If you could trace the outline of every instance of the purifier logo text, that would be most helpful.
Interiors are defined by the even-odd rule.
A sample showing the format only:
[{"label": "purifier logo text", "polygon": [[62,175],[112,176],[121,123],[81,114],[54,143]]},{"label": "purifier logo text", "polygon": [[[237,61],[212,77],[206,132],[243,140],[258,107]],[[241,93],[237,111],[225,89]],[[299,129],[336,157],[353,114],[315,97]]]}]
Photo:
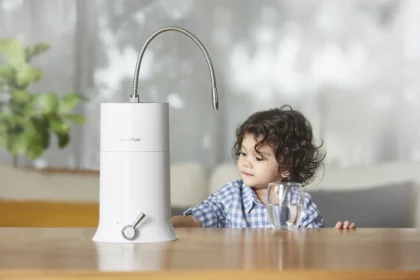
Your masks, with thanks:
[{"label": "purifier logo text", "polygon": [[119,140],[123,142],[140,142],[141,140],[141,138],[133,138],[135,137],[128,138],[124,138],[120,137]]}]

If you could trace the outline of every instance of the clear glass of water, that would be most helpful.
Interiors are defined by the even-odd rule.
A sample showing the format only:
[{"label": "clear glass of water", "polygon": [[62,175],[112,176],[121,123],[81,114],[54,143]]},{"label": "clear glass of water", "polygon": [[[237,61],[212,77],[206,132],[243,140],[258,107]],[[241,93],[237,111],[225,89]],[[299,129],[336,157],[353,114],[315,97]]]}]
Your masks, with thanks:
[{"label": "clear glass of water", "polygon": [[302,189],[302,185],[300,183],[290,182],[274,182],[268,184],[267,201],[267,213],[272,229],[281,229],[286,230],[297,229],[299,226],[303,217],[304,211],[304,193]]}]

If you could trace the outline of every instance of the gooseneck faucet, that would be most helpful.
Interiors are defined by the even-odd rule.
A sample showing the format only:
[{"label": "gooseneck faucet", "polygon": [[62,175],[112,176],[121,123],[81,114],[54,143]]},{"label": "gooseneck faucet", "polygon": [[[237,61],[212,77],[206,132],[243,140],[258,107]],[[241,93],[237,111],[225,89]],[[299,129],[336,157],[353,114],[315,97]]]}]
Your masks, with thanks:
[{"label": "gooseneck faucet", "polygon": [[200,40],[194,35],[190,32],[182,28],[170,26],[164,27],[156,31],[147,39],[142,48],[139,54],[135,70],[132,94],[130,100],[131,103],[140,103],[138,92],[138,81],[141,63],[146,49],[151,41],[158,35],[164,32],[169,31],[176,31],[181,33],[187,36],[194,41],[201,50],[204,55],[208,65],[210,74],[211,82],[211,88],[213,107],[216,111],[218,108],[218,94],[216,86],[216,82],[213,65],[210,57],[206,49]]}]

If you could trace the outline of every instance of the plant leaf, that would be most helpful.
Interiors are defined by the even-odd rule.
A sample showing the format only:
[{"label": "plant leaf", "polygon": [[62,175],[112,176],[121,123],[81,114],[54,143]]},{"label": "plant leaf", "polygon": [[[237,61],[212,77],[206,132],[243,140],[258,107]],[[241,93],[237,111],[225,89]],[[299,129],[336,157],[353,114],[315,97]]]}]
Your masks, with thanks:
[{"label": "plant leaf", "polygon": [[8,133],[7,133],[9,128],[8,119],[9,116],[5,113],[0,112],[0,147],[3,148],[7,148],[7,141]]},{"label": "plant leaf", "polygon": [[78,104],[83,101],[89,100],[85,97],[77,93],[67,93],[60,99],[59,108],[58,112],[61,114],[66,114],[71,113]]},{"label": "plant leaf", "polygon": [[13,134],[10,136],[10,140],[9,151],[16,155],[20,155],[25,153],[28,146],[28,137],[26,133],[22,132],[23,133]]},{"label": "plant leaf", "polygon": [[22,103],[26,103],[30,101],[32,97],[31,93],[28,92],[24,90],[19,90],[15,89],[11,91],[11,95],[13,99],[17,102]]},{"label": "plant leaf", "polygon": [[54,118],[50,119],[50,126],[52,131],[54,131],[58,139],[58,146],[59,148],[63,148],[67,146],[69,142],[70,138],[70,128],[69,124],[57,117],[58,118]]},{"label": "plant leaf", "polygon": [[10,113],[2,112],[0,110],[0,120],[3,120],[8,118],[9,114]]},{"label": "plant leaf", "polygon": [[0,122],[3,122],[8,124],[8,126],[12,127],[17,125],[17,121],[15,119],[13,115],[6,113],[4,113],[0,112]]},{"label": "plant leaf", "polygon": [[25,109],[27,105],[27,104],[32,98],[31,94],[23,90],[12,89],[9,96],[10,98],[8,105],[11,110],[11,115],[19,116],[20,117],[24,117],[25,115]]},{"label": "plant leaf", "polygon": [[25,49],[26,59],[28,62],[34,57],[46,51],[50,48],[50,45],[43,43],[39,43],[26,47]]},{"label": "plant leaf", "polygon": [[18,115],[10,114],[2,113],[4,114],[0,114],[0,122],[2,121],[8,124],[8,127],[15,131],[17,128],[22,127],[23,127],[29,124],[29,120],[23,117]]},{"label": "plant leaf", "polygon": [[49,143],[44,143],[49,141],[48,127],[43,124],[45,120],[41,118],[34,118],[31,123],[26,132],[28,137],[28,145],[26,153],[27,157],[32,160],[37,158],[42,155],[44,150],[48,147]]},{"label": "plant leaf", "polygon": [[34,117],[42,115],[38,113],[36,109],[36,105],[37,95],[35,94],[30,94],[30,99],[26,102],[24,106],[23,113],[24,117],[28,118],[33,117]]},{"label": "plant leaf", "polygon": [[0,148],[7,148],[7,140],[8,128],[8,124],[6,119],[2,117],[1,112],[0,115]]},{"label": "plant leaf", "polygon": [[0,119],[0,134],[7,132],[8,128],[8,126],[5,120]]},{"label": "plant leaf", "polygon": [[32,84],[38,81],[43,77],[43,73],[41,69],[35,68],[31,66],[26,64],[23,64],[19,66],[21,67],[17,67],[16,80],[16,84],[18,87],[25,88],[31,84]]},{"label": "plant leaf", "polygon": [[50,143],[50,138],[49,127],[50,129],[49,121],[48,119],[42,117],[38,118],[34,118],[31,120],[33,131],[37,132],[31,135],[35,138],[31,141],[37,142],[43,149],[47,149],[49,147]]},{"label": "plant leaf", "polygon": [[57,96],[53,93],[45,93],[37,96],[36,101],[36,106],[42,114],[51,114],[56,113],[58,109],[59,103]]},{"label": "plant leaf", "polygon": [[1,133],[0,131],[0,148],[5,149],[7,149],[8,143],[8,135],[4,133]]},{"label": "plant leaf", "polygon": [[22,154],[27,153],[28,149],[32,149],[34,151],[39,152],[37,147],[42,147],[42,150],[46,149],[49,144],[49,135],[48,130],[49,126],[47,120],[40,118],[36,118],[29,120],[25,118],[18,116],[11,116],[14,122],[18,124],[20,129],[15,131],[11,134],[9,134],[9,150],[14,154]]},{"label": "plant leaf", "polygon": [[44,151],[43,147],[41,145],[35,144],[31,144],[27,149],[26,155],[28,159],[33,160],[37,159],[37,158],[41,157]]},{"label": "plant leaf", "polygon": [[65,116],[65,118],[70,120],[75,123],[80,124],[85,124],[86,122],[86,118],[84,116],[80,115],[71,114],[69,115],[63,115],[64,118]]},{"label": "plant leaf", "polygon": [[4,64],[0,64],[0,77],[1,79],[10,80],[14,78],[14,74],[15,72],[14,68],[9,65]]},{"label": "plant leaf", "polygon": [[12,66],[16,67],[22,64],[25,64],[26,60],[26,57],[24,48],[22,44],[18,41],[14,39],[9,38],[5,38],[7,39],[0,40],[0,53],[2,53],[4,57]]},{"label": "plant leaf", "polygon": [[70,127],[67,123],[63,121],[59,118],[51,118],[49,121],[51,130],[58,134],[68,134],[70,129]]},{"label": "plant leaf", "polygon": [[68,144],[70,140],[70,136],[67,132],[67,134],[56,134],[56,135],[58,139],[58,145],[60,149],[65,148]]}]

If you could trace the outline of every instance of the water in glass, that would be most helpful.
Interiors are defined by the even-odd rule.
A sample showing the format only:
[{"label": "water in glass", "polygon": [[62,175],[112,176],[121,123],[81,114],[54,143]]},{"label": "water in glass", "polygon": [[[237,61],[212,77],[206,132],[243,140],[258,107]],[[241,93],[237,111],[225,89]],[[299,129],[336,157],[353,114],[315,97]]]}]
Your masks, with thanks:
[{"label": "water in glass", "polygon": [[288,182],[282,182],[278,183],[271,183],[268,185],[267,200],[267,214],[272,228],[277,229],[283,229],[287,230],[292,229],[296,229],[299,227],[304,211],[304,194],[302,190],[302,185],[298,183]]}]

